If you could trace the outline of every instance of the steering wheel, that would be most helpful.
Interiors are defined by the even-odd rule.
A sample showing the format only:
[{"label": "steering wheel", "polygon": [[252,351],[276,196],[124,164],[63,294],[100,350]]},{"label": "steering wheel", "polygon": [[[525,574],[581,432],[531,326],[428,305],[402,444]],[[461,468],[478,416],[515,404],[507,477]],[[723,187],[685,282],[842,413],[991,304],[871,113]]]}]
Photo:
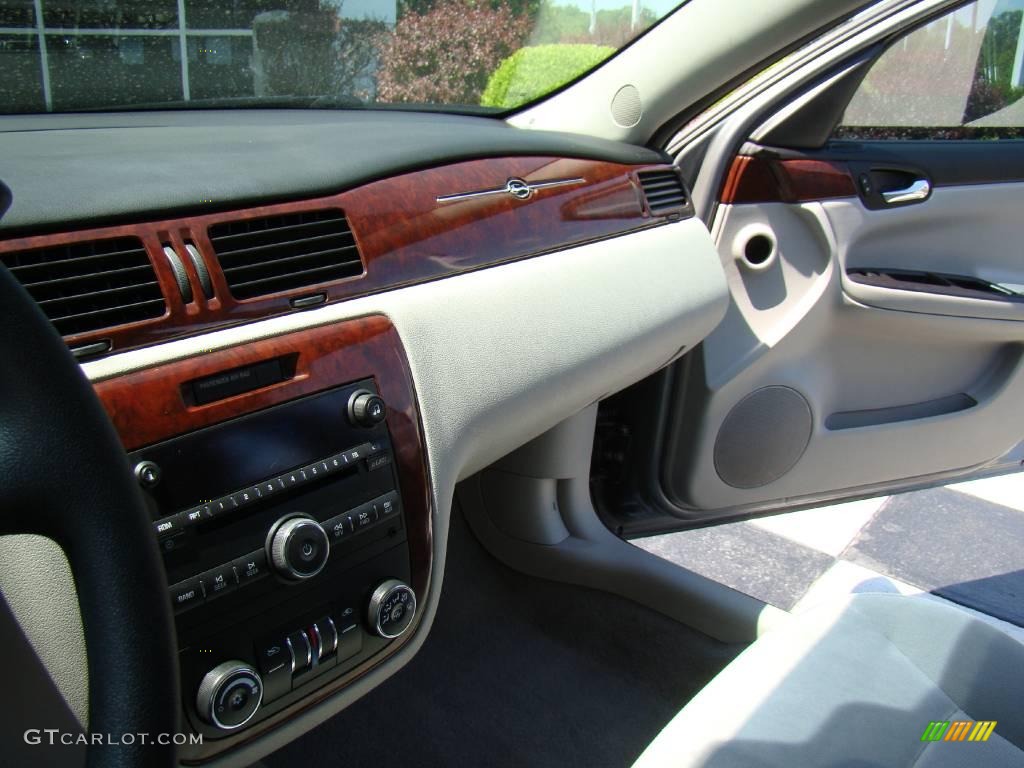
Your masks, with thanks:
[{"label": "steering wheel", "polygon": [[[4,307],[0,336],[0,534],[33,533],[54,539],[67,555],[76,584],[87,649],[89,677],[89,732],[103,735],[102,743],[90,743],[85,754],[89,768],[169,768],[176,764],[175,746],[156,744],[158,734],[177,734],[180,711],[175,637],[164,572],[149,517],[119,439],[86,378],[46,316],[15,279],[0,264],[0,306]],[[122,734],[135,734],[129,744],[120,743]],[[155,743],[144,743],[138,734],[145,734]]]}]

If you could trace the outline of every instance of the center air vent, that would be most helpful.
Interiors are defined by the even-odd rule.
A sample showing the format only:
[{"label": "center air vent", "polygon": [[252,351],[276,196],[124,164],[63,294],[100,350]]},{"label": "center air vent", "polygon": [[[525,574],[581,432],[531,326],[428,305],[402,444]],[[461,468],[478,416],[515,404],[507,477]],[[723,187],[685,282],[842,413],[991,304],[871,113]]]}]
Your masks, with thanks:
[{"label": "center air vent", "polygon": [[73,243],[17,252],[0,254],[0,259],[33,297],[62,336],[75,335],[162,316],[166,308],[165,301],[149,257],[141,241],[133,236],[106,240]]},{"label": "center air vent", "polygon": [[352,233],[344,216],[340,211],[326,210],[220,223],[209,227],[208,235],[232,294],[236,299],[246,299],[323,283],[361,274],[363,268]]},{"label": "center air vent", "polygon": [[687,202],[686,193],[679,175],[672,169],[662,171],[651,171],[641,172],[637,174],[651,214],[656,216],[665,215],[671,212],[678,211],[686,206]]}]

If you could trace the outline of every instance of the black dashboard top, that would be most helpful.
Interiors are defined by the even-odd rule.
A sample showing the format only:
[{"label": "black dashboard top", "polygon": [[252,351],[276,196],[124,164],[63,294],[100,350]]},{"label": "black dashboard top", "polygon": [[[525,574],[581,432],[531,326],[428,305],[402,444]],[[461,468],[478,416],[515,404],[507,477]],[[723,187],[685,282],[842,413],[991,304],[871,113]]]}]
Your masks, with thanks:
[{"label": "black dashboard top", "polygon": [[390,175],[471,158],[533,155],[574,157],[624,163],[662,163],[664,156],[649,149],[572,134],[518,129],[492,118],[395,111],[245,110],[24,115],[0,116],[0,183],[0,234],[138,220],[156,213],[208,212],[251,204],[327,194]]}]

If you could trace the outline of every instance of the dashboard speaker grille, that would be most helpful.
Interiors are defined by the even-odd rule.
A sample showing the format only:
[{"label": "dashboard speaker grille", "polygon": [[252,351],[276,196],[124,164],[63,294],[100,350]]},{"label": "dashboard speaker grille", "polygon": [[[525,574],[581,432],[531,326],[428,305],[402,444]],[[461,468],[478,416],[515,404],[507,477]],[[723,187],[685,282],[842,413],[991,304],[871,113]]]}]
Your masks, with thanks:
[{"label": "dashboard speaker grille", "polygon": [[209,227],[208,235],[232,295],[238,299],[246,299],[324,283],[362,274],[363,267],[352,232],[344,215],[338,210],[322,210],[219,223]]},{"label": "dashboard speaker grille", "polygon": [[135,236],[96,241],[88,241],[2,254],[0,259],[36,301],[62,336],[75,335],[163,316],[167,305],[151,261],[141,241]]},{"label": "dashboard speaker grille", "polygon": [[687,206],[687,195],[679,175],[673,170],[644,171],[637,174],[650,212],[654,215],[663,215],[681,210]]},{"label": "dashboard speaker grille", "polygon": [[614,122],[619,126],[625,128],[632,127],[638,124],[642,116],[642,102],[637,88],[630,83],[620,88],[613,97],[611,104],[611,111]]}]

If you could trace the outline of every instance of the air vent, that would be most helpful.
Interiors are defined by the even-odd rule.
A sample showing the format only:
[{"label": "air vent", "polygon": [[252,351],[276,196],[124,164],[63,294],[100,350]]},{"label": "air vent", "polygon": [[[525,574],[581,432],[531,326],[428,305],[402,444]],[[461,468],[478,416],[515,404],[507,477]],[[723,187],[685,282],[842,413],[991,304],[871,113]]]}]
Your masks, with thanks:
[{"label": "air vent", "polygon": [[637,173],[639,180],[650,211],[652,215],[659,216],[678,211],[686,206],[687,202],[686,193],[680,178],[673,169],[663,171],[649,171]]},{"label": "air vent", "polygon": [[362,274],[362,265],[352,233],[344,216],[340,211],[326,210],[220,223],[209,228],[208,235],[233,296],[238,299],[246,299],[323,283]]},{"label": "air vent", "polygon": [[166,308],[165,301],[149,257],[141,241],[133,236],[115,239],[82,242],[3,254],[0,258],[36,301],[62,336],[70,336],[163,316]]}]

